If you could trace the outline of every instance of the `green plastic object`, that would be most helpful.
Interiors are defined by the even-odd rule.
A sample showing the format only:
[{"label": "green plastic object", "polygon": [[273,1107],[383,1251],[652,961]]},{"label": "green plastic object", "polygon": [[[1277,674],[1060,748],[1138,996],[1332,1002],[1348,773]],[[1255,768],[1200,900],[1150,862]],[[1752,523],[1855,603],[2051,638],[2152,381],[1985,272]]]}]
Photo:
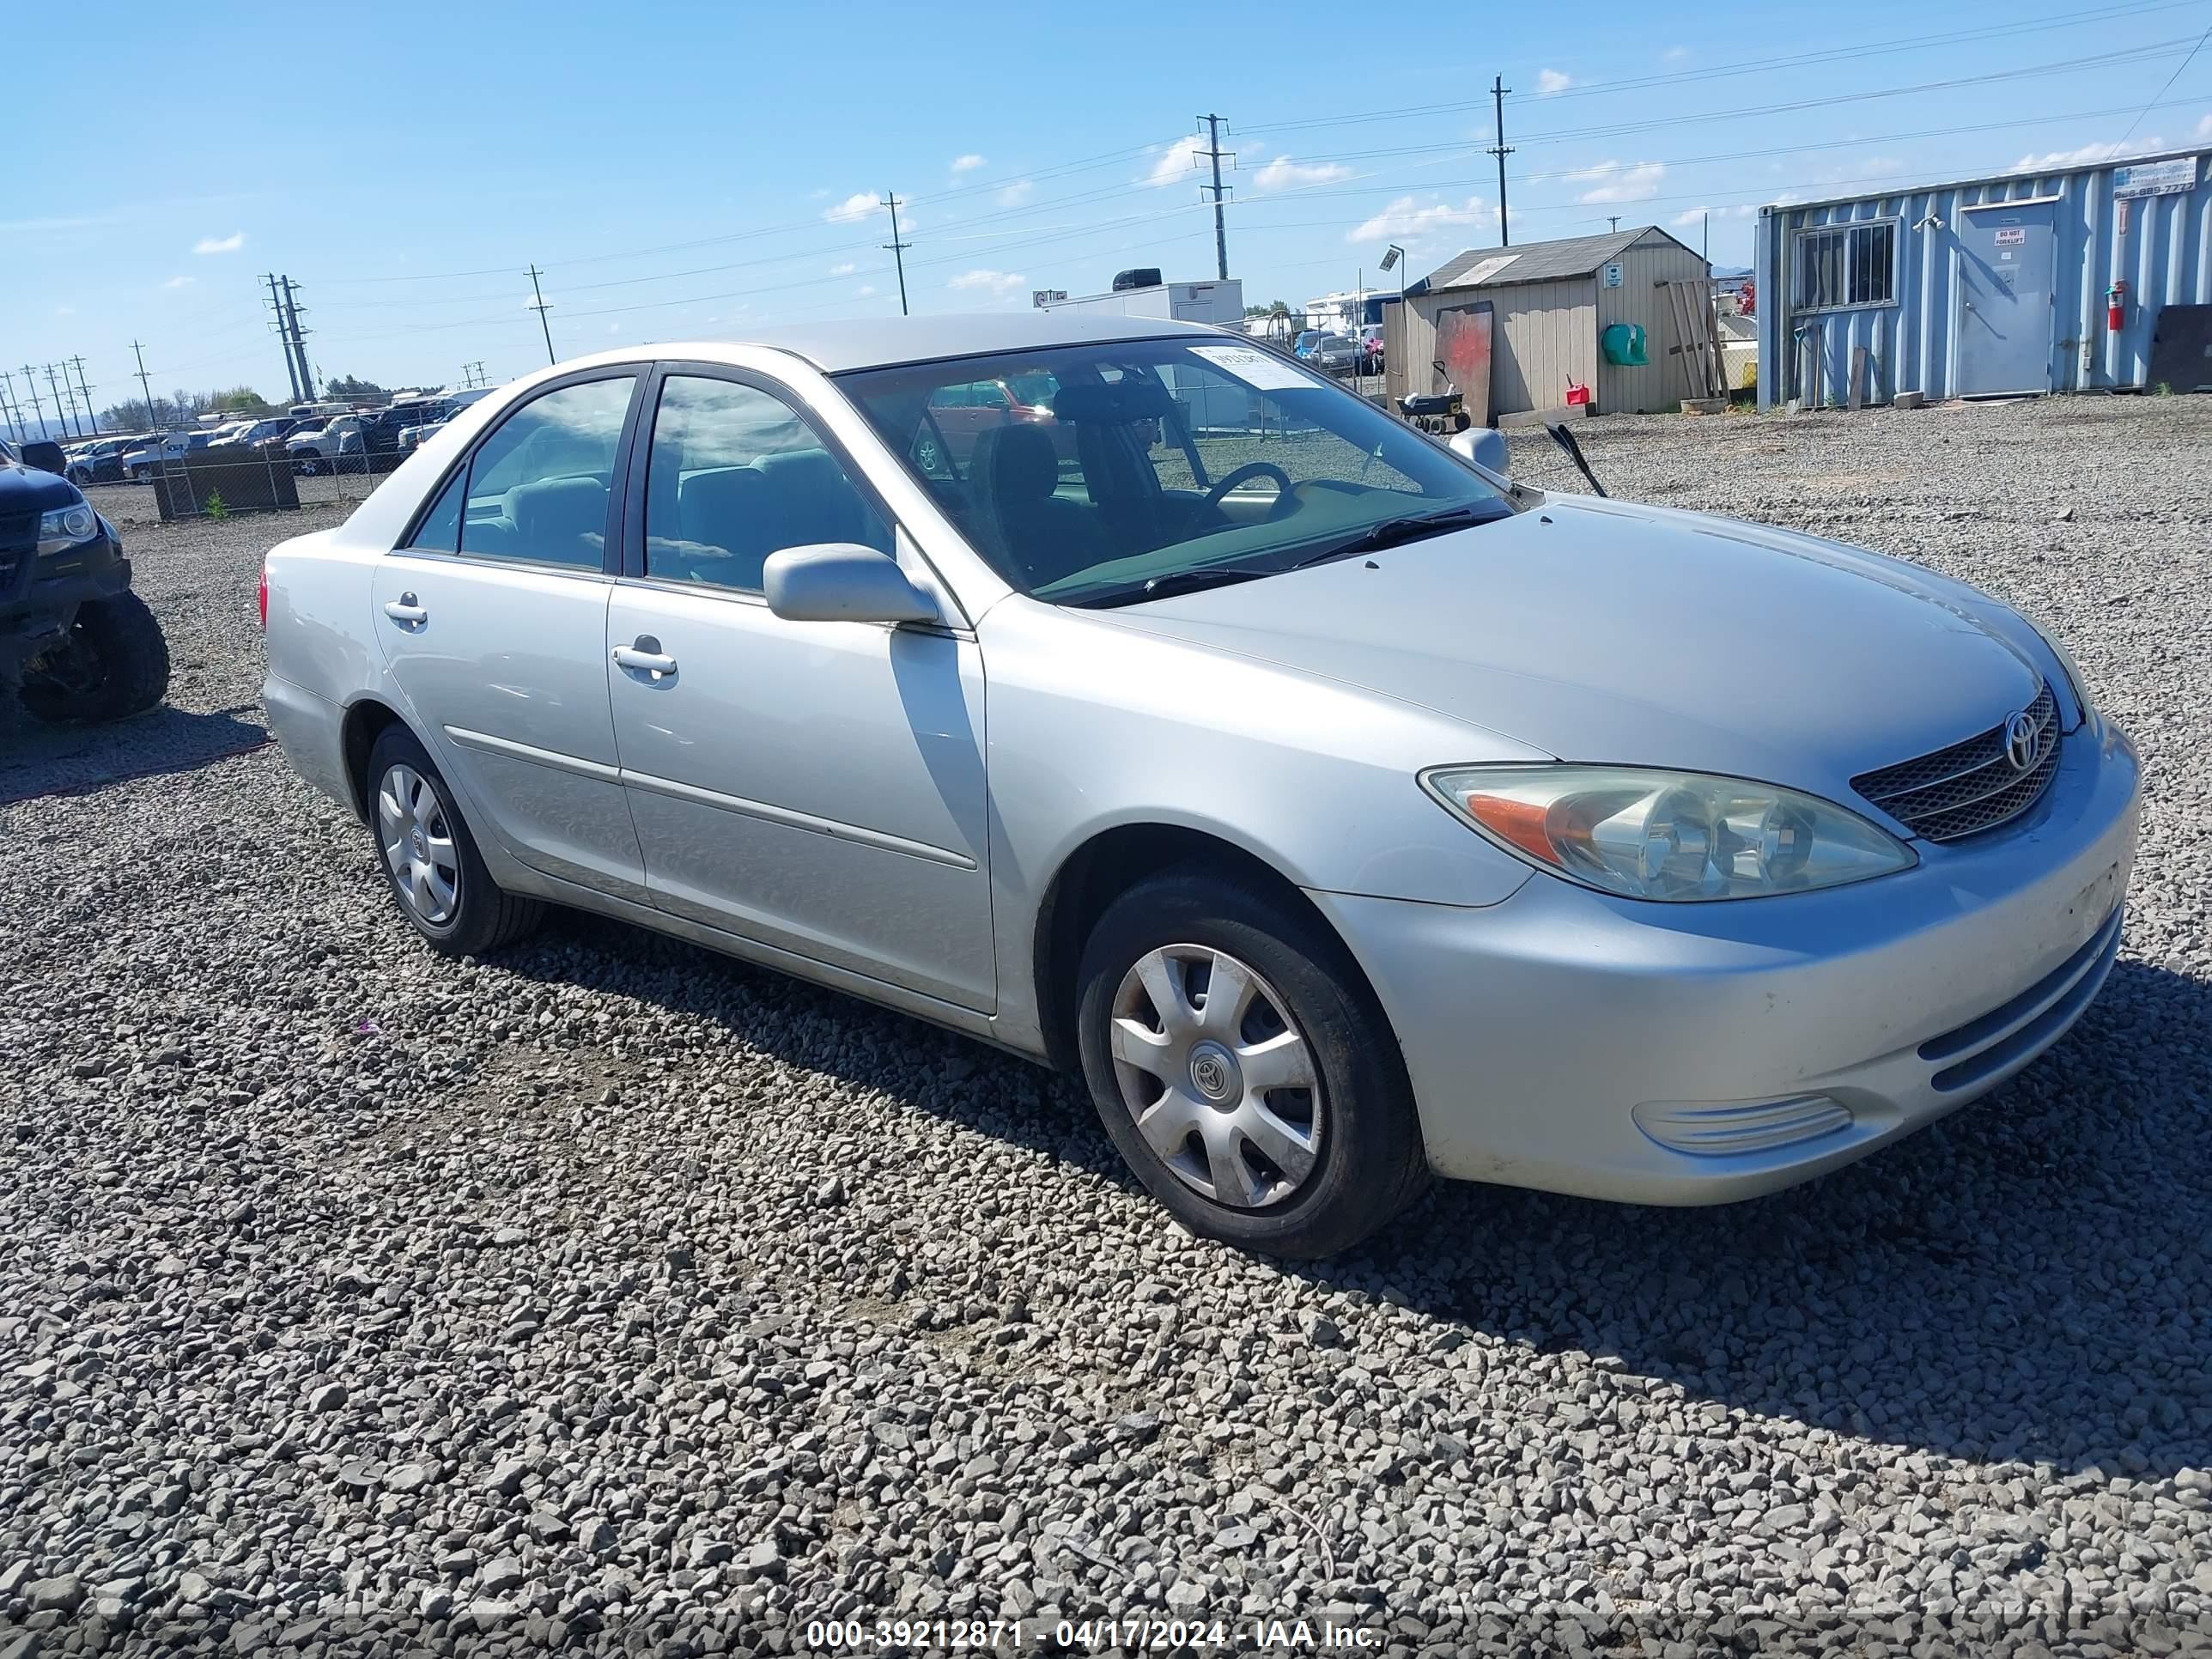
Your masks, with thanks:
[{"label": "green plastic object", "polygon": [[1601,347],[1605,361],[1609,364],[1619,366],[1648,366],[1644,329],[1639,325],[1616,322],[1603,328],[1601,336]]}]

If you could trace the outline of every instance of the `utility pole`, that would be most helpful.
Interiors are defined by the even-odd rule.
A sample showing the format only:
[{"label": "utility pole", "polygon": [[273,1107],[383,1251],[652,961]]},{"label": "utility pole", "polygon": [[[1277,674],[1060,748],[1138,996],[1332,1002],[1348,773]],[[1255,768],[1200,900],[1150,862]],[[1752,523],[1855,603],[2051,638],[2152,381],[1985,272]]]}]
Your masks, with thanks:
[{"label": "utility pole", "polygon": [[269,302],[273,316],[273,330],[278,333],[283,345],[292,399],[295,403],[304,401],[304,395],[300,386],[297,368],[276,273],[264,273],[263,280],[269,289]]},{"label": "utility pole", "polygon": [[299,323],[299,308],[296,302],[296,286],[287,275],[279,278],[283,293],[283,317],[285,322],[290,352],[297,360],[299,386],[304,400],[313,401],[315,395],[314,380],[304,343],[304,333]]},{"label": "utility pole", "polygon": [[549,360],[549,365],[557,362],[550,337],[550,326],[546,316],[548,303],[544,301],[538,283],[539,270],[534,264],[528,269],[533,289],[533,302],[530,307],[537,311],[539,315]]},{"label": "utility pole", "polygon": [[86,384],[82,372],[82,361],[80,355],[69,360],[76,370],[78,386],[82,394],[87,412],[92,421],[94,435],[100,435],[98,416],[91,398],[89,386]]},{"label": "utility pole", "polygon": [[142,344],[133,340],[133,348],[138,367],[138,374],[145,399],[147,424],[149,430],[158,433],[161,429],[161,424],[155,415],[154,399],[150,389],[150,383],[143,362]]},{"label": "utility pole", "polygon": [[1608,216],[1609,230],[1616,233],[1620,221],[1620,216]]},{"label": "utility pole", "polygon": [[61,425],[64,435],[81,435],[81,429],[74,428],[74,392],[68,392],[65,409],[64,392],[56,388],[56,365],[50,363],[44,368],[49,384],[49,390],[56,404],[58,422]]},{"label": "utility pole", "polygon": [[1494,76],[1492,88],[1496,120],[1496,142],[1489,152],[1498,159],[1498,202],[1500,223],[1500,246],[1510,246],[1510,230],[1507,222],[1506,158],[1513,150],[1504,143],[1502,97],[1512,89],[1503,88],[1502,76]]},{"label": "utility pole", "polygon": [[0,413],[4,413],[13,426],[15,437],[20,441],[25,440],[26,429],[13,390],[12,374],[0,371],[0,382],[4,382],[6,389],[4,400],[0,400]]},{"label": "utility pole", "polygon": [[40,429],[39,436],[43,439],[47,435],[46,424],[42,405],[38,396],[33,368],[27,362],[22,368],[33,404],[34,415]]},{"label": "utility pole", "polygon": [[906,288],[904,283],[902,254],[912,246],[901,239],[897,217],[898,201],[895,193],[887,193],[886,200],[890,211],[893,239],[890,244],[884,245],[886,250],[894,252],[902,316],[909,315]]},{"label": "utility pole", "polygon": [[482,359],[464,365],[464,384],[465,389],[473,389],[485,383],[484,364]]},{"label": "utility pole", "polygon": [[1216,235],[1218,277],[1227,281],[1229,272],[1225,246],[1225,228],[1224,208],[1224,190],[1220,172],[1224,154],[1219,147],[1219,124],[1224,118],[1210,113],[1195,118],[1207,125],[1209,136],[1209,149],[1194,153],[1194,166],[1200,155],[1209,158],[1212,165],[1212,185],[1200,185],[1201,191],[1211,190]]}]

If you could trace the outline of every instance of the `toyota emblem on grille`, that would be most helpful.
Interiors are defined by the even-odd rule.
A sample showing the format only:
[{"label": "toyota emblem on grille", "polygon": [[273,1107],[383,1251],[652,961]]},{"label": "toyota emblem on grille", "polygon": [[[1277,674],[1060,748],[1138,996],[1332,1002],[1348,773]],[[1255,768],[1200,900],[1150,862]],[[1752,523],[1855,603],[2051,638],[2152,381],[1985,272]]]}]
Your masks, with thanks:
[{"label": "toyota emblem on grille", "polygon": [[2039,745],[2039,726],[2029,712],[2022,711],[2009,717],[2005,726],[2006,754],[2015,772],[2027,772],[2036,762]]}]

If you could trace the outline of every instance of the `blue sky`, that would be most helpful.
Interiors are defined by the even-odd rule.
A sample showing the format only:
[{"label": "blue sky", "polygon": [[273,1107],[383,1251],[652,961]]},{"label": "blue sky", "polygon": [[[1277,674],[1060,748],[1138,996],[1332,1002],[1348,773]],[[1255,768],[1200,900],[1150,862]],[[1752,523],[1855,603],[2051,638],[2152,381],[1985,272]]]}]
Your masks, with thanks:
[{"label": "blue sky", "polygon": [[1824,6],[1565,9],[1115,6],[714,6],[638,0],[617,7],[478,0],[267,8],[198,0],[86,28],[75,6],[33,8],[9,22],[12,57],[55,72],[15,78],[9,94],[13,160],[0,185],[0,367],[19,367],[80,354],[100,405],[134,392],[136,338],[157,392],[245,383],[280,399],[288,388],[257,278],[274,269],[301,284],[316,369],[405,385],[453,382],[477,359],[497,381],[545,361],[525,268],[539,265],[560,356],[649,340],[729,337],[775,319],[896,311],[884,191],[899,192],[914,310],[1024,308],[1034,287],[1095,292],[1121,266],[1158,264],[1173,278],[1213,274],[1212,224],[1190,163],[1198,112],[1227,116],[1230,265],[1254,302],[1370,284],[1387,242],[1407,243],[1416,273],[1498,236],[1488,85],[1504,76],[1514,239],[1523,241],[1652,222],[1698,246],[1708,207],[1716,263],[1747,264],[1756,204],[1972,173],[2101,146],[2212,145],[2212,46],[2182,66],[2212,21],[2212,0]]}]

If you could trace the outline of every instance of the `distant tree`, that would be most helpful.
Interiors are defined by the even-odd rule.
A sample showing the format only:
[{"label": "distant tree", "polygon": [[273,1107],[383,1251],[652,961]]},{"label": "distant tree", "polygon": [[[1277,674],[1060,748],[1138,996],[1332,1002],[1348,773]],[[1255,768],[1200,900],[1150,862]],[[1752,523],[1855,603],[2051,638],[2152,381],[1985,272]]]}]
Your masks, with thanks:
[{"label": "distant tree", "polygon": [[245,415],[265,413],[270,407],[260,395],[250,387],[241,386],[214,393],[210,399],[211,407],[219,410]]},{"label": "distant tree", "polygon": [[349,375],[341,375],[326,380],[323,388],[325,398],[335,401],[362,402],[376,400],[388,396],[386,388],[372,381]]}]

